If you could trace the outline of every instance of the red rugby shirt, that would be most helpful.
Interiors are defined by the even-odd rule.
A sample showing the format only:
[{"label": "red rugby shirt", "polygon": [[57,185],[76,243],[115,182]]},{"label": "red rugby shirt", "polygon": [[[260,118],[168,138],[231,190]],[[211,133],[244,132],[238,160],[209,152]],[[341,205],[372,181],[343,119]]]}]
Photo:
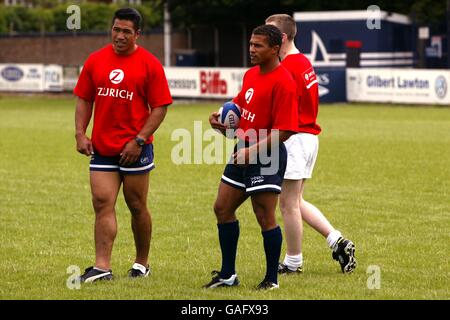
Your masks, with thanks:
[{"label": "red rugby shirt", "polygon": [[[139,47],[131,54],[126,56],[116,55],[111,44],[90,55],[84,65],[76,86],[73,93],[86,101],[94,102],[94,116],[92,136],[93,146],[98,153],[105,156],[115,156],[121,153],[126,143],[135,137],[143,127],[152,109],[172,104],[172,100],[163,68],[157,58],[143,48]],[[146,141],[150,144],[153,140],[153,135]]]}]

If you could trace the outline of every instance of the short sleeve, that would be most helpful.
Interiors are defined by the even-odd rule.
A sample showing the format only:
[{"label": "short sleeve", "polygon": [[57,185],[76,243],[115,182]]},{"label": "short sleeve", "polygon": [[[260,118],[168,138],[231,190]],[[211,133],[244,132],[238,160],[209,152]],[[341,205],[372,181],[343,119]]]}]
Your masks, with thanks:
[{"label": "short sleeve", "polygon": [[[241,89],[241,90],[238,94],[238,95],[233,98],[232,101],[240,107],[245,106],[245,93],[242,91],[245,89]],[[247,73],[245,73],[243,79],[242,78],[242,83],[244,83]]]},{"label": "short sleeve", "polygon": [[74,94],[79,97],[87,101],[92,102],[95,100],[95,88],[94,83],[92,77],[92,64],[90,56],[84,64],[79,77],[75,88],[74,89]]},{"label": "short sleeve", "polygon": [[159,62],[155,62],[151,63],[149,61],[150,77],[148,82],[147,93],[147,102],[151,108],[156,108],[165,106],[169,105],[173,102],[169,88],[168,83],[164,70],[162,66]]}]

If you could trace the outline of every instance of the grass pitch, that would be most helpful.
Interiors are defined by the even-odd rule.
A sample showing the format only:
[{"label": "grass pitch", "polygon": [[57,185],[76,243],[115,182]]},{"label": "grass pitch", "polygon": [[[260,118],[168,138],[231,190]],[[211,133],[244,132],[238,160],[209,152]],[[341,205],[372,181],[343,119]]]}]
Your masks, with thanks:
[{"label": "grass pitch", "polygon": [[177,104],[172,106],[155,139],[155,162],[157,167],[151,174],[151,187],[149,203],[153,218],[153,234],[150,257],[153,274],[149,279],[130,280],[125,276],[134,259],[134,247],[129,214],[122,196],[118,199],[117,212],[119,231],[114,246],[112,263],[115,281],[82,286],[79,290],[71,290],[66,286],[68,266],[78,266],[82,270],[94,262],[93,235],[93,212],[90,200],[88,159],[75,151],[74,126],[74,98],[30,96],[22,97],[2,96],[0,103],[0,299],[283,299],[450,299],[450,108],[384,106],[380,105],[344,105],[322,106],[318,119],[324,131],[320,136],[320,150],[313,177],[308,183],[305,198],[320,208],[334,226],[356,243],[358,266],[352,275],[343,275],[321,236],[309,227],[305,227],[304,244],[305,274],[280,278],[280,290],[259,293],[253,289],[263,277],[265,266],[262,239],[259,228],[248,203],[238,211],[241,227],[237,264],[242,286],[233,289],[204,290],[200,287],[210,280],[209,272],[220,267],[220,255],[215,218],[212,209],[223,164],[174,165],[171,160],[171,152],[177,142],[171,140],[172,131],[178,127],[193,131],[195,121],[203,121],[203,129],[208,128],[208,114],[219,107],[219,103],[199,104]]}]

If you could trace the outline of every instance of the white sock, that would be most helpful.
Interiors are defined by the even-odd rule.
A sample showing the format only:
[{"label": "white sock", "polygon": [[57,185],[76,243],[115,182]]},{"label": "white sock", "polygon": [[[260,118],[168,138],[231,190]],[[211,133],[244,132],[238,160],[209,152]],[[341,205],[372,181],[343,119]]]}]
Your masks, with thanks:
[{"label": "white sock", "polygon": [[94,267],[94,269],[99,271],[107,273],[105,272],[109,272],[109,270],[98,268],[99,267]]},{"label": "white sock", "polygon": [[290,255],[286,254],[284,260],[283,264],[287,266],[289,270],[294,271],[295,271],[300,267],[303,265],[303,257],[301,252],[299,255]]},{"label": "white sock", "polygon": [[326,239],[328,245],[332,250],[339,239],[342,235],[340,231],[336,230],[332,230],[334,231],[330,232]]},{"label": "white sock", "polygon": [[147,268],[141,264],[137,263],[134,263],[132,267],[132,269],[139,270],[144,274],[146,273],[146,270]]}]

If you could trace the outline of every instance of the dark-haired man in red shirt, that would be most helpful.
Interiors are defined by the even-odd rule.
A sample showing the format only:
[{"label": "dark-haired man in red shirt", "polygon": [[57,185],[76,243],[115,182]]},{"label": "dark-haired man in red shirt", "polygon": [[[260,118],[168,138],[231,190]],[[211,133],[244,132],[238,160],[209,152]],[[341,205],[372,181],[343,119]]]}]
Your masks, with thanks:
[{"label": "dark-haired man in red shirt", "polygon": [[[167,81],[161,64],[152,54],[135,43],[140,33],[141,16],[137,10],[130,8],[116,10],[112,23],[112,43],[90,55],[84,65],[74,92],[78,98],[76,106],[75,121],[77,151],[91,157],[90,166],[90,181],[93,205],[95,212],[95,248],[96,258],[95,265],[86,269],[85,273],[80,277],[80,282],[91,282],[112,279],[111,262],[112,247],[117,231],[117,225],[115,213],[115,203],[122,183],[124,197],[131,214],[131,221],[136,249],[136,257],[133,265],[129,272],[130,277],[147,277],[150,273],[148,259],[152,228],[151,216],[147,206],[147,197],[149,186],[149,171],[154,168],[153,157],[153,135],[165,117],[168,105],[172,103]],[[94,111],[93,129],[91,139],[85,134],[92,115]]]},{"label": "dark-haired man in red shirt", "polygon": [[[250,197],[254,213],[261,228],[266,259],[266,275],[256,289],[271,290],[279,287],[277,273],[282,241],[282,234],[274,216],[286,165],[287,156],[283,141],[296,131],[298,122],[296,87],[291,75],[280,63],[278,56],[283,34],[275,27],[265,25],[254,28],[250,41],[250,56],[253,67],[244,74],[242,90],[232,101],[241,107],[241,119],[237,132],[238,142],[231,162],[226,165],[219,187],[214,209],[218,224],[219,239],[222,256],[222,266],[220,271],[215,271],[212,280],[203,287],[208,288],[224,287],[238,285],[239,281],[235,269],[235,263],[239,233],[239,224],[235,212],[246,199]],[[210,115],[210,123],[213,128],[224,130],[218,121],[218,112]],[[265,150],[269,150],[270,163],[264,160]],[[268,165],[274,169],[268,171]]]}]

